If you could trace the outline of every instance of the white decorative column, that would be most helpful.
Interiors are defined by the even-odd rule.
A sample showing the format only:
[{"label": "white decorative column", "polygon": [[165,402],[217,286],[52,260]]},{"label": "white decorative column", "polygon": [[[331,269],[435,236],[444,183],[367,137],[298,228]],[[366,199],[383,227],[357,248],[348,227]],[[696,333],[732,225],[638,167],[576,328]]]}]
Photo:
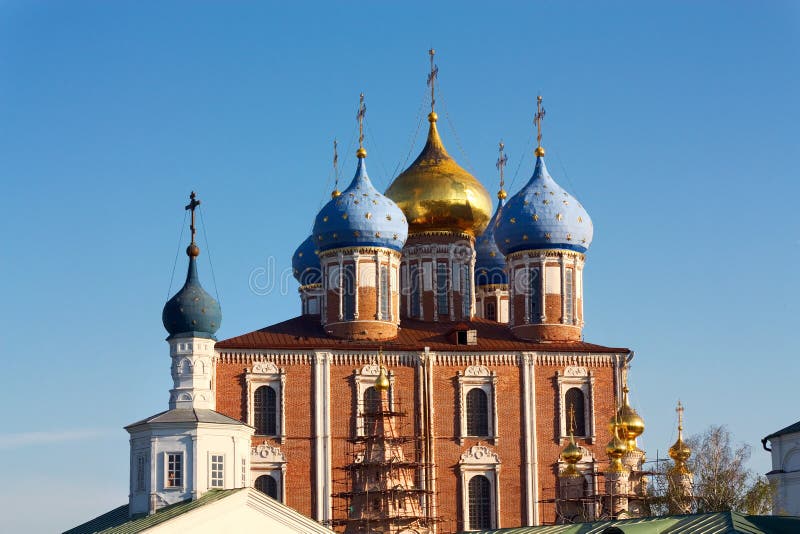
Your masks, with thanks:
[{"label": "white decorative column", "polygon": [[330,372],[331,354],[326,352],[315,352],[311,354],[313,386],[314,420],[313,426],[314,430],[313,440],[314,446],[314,519],[321,522],[332,520],[332,470],[330,420]]}]

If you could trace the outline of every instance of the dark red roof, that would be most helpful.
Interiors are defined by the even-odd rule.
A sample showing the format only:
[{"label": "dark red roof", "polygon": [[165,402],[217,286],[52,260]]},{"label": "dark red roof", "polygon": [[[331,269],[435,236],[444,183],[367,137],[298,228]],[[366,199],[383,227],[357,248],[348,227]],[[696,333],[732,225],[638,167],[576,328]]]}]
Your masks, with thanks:
[{"label": "dark red roof", "polygon": [[[491,321],[477,318],[471,321],[449,322],[426,322],[406,319],[401,322],[399,334],[396,339],[382,342],[341,340],[327,335],[317,316],[304,315],[245,334],[217,342],[216,347],[221,350],[232,349],[376,349],[380,346],[386,349],[397,350],[420,351],[427,347],[435,351],[492,351],[505,350],[585,352],[600,353],[627,353],[630,349],[609,347],[583,342],[544,342],[540,343],[524,341],[515,338],[506,325]],[[477,345],[456,345],[449,334],[457,327],[462,325],[477,330]]]}]

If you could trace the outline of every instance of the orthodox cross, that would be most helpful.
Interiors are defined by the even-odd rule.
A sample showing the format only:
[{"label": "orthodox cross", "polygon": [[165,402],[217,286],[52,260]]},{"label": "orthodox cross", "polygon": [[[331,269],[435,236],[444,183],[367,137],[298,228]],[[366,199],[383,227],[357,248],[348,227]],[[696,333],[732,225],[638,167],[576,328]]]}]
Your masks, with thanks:
[{"label": "orthodox cross", "polygon": [[190,226],[191,234],[191,243],[195,242],[196,229],[195,226],[195,210],[201,203],[201,201],[196,199],[196,195],[193,190],[190,195],[190,203],[184,207],[187,210],[191,210],[191,222]]},{"label": "orthodox cross", "polygon": [[435,99],[435,82],[438,76],[438,66],[434,64],[435,49],[429,49],[430,61],[431,68],[429,73],[427,77],[427,84],[431,90],[431,112],[434,113]]},{"label": "orthodox cross", "polygon": [[331,195],[334,198],[340,195],[338,188],[338,170],[337,166],[338,162],[338,144],[335,138],[333,142],[333,147],[334,153],[333,160],[334,176],[335,180],[334,189]]},{"label": "orthodox cross", "polygon": [[570,404],[569,413],[570,420],[569,422],[569,426],[570,436],[573,436],[575,428],[575,415],[574,404]]},{"label": "orthodox cross", "polygon": [[363,149],[363,142],[364,138],[363,129],[363,123],[365,116],[366,111],[366,107],[364,101],[364,95],[363,91],[360,95],[360,101],[357,116],[359,127],[359,149]]},{"label": "orthodox cross", "polygon": [[500,177],[500,189],[503,190],[504,184],[504,169],[507,163],[508,158],[504,151],[504,144],[501,140],[499,143],[499,155],[498,159],[496,163],[496,167],[499,171]]},{"label": "orthodox cross", "polygon": [[683,427],[682,420],[684,409],[679,399],[676,409],[677,414],[678,412],[678,426],[679,436],[683,435],[682,434]]},{"label": "orthodox cross", "polygon": [[545,110],[542,105],[542,97],[540,94],[537,98],[537,112],[534,118],[534,123],[537,128],[537,143],[538,147],[541,147],[542,132],[541,123],[545,116]]}]

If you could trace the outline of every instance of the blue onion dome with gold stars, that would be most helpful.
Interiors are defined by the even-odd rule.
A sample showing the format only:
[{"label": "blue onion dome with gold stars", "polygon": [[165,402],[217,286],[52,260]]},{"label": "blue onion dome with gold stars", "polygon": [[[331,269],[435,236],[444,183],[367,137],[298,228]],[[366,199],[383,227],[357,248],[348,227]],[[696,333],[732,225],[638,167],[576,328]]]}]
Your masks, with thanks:
[{"label": "blue onion dome with gold stars", "polygon": [[302,286],[321,282],[321,268],[313,236],[308,236],[295,251],[292,257],[292,263],[293,275]]},{"label": "blue onion dome with gold stars", "polygon": [[475,286],[483,286],[508,283],[507,274],[505,270],[506,265],[505,258],[495,242],[494,235],[494,230],[503,208],[503,199],[506,191],[502,191],[498,196],[503,195],[500,199],[497,207],[485,231],[476,239],[475,248],[476,253],[475,270]]},{"label": "blue onion dome with gold stars", "polygon": [[555,182],[547,170],[543,155],[537,157],[534,173],[530,180],[518,193],[511,197],[503,209],[494,231],[495,242],[501,251],[506,255],[522,250],[553,249],[562,249],[585,253],[590,246],[593,236],[593,225],[587,212],[576,199]]},{"label": "blue onion dome with gold stars", "polygon": [[186,251],[189,258],[188,270],[186,280],[182,288],[165,304],[162,314],[162,322],[171,337],[192,337],[213,338],[220,326],[222,317],[220,305],[212,296],[203,289],[198,276],[196,260],[200,253],[199,247],[195,244],[194,209],[200,204],[192,192],[190,205],[186,208],[192,210],[192,240]]},{"label": "blue onion dome with gold stars", "polygon": [[321,252],[337,248],[352,247],[377,247],[388,248],[399,252],[405,243],[408,233],[408,225],[402,211],[393,201],[376,190],[368,177],[365,164],[366,150],[362,147],[357,151],[358,161],[356,173],[351,183],[341,194],[331,199],[320,211],[316,217],[313,232],[317,250]]}]

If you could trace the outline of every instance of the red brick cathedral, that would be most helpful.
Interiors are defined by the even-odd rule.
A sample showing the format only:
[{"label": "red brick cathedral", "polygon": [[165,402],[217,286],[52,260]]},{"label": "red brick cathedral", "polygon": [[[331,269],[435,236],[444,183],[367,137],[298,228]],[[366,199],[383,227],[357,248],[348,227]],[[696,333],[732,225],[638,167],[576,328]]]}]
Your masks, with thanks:
[{"label": "red brick cathedral", "polygon": [[[353,181],[342,191],[334,190],[328,203],[317,213],[312,234],[294,253],[294,273],[300,284],[301,316],[216,343],[215,373],[211,379],[217,412],[256,428],[249,460],[249,483],[314,519],[351,532],[348,521],[373,521],[375,532],[446,532],[553,523],[601,516],[604,505],[589,504],[592,496],[605,495],[615,479],[608,463],[624,453],[630,468],[641,469],[642,456],[634,441],[644,426],[623,397],[624,378],[632,353],[629,349],[596,345],[583,340],[584,265],[593,234],[592,220],[579,202],[557,184],[547,171],[540,135],[544,111],[539,100],[536,118],[538,137],[532,179],[508,199],[501,178],[506,159],[501,145],[499,163],[501,185],[495,210],[487,190],[448,154],[437,130],[434,93],[437,69],[429,77],[432,99],[427,142],[416,160],[381,194],[369,180],[362,134]],[[373,468],[359,482],[352,469],[377,449],[389,466],[394,458],[399,465],[395,482],[379,484]],[[417,530],[378,528],[382,520],[409,509],[426,520]],[[389,445],[368,444],[376,428],[392,428]],[[640,493],[642,484],[628,468],[625,493]],[[634,422],[612,436],[607,423],[626,416]],[[636,513],[634,499],[612,513]],[[387,418],[391,423],[375,425],[376,418]],[[358,117],[361,126],[365,109],[362,104]],[[391,499],[400,490],[403,499]]]}]

